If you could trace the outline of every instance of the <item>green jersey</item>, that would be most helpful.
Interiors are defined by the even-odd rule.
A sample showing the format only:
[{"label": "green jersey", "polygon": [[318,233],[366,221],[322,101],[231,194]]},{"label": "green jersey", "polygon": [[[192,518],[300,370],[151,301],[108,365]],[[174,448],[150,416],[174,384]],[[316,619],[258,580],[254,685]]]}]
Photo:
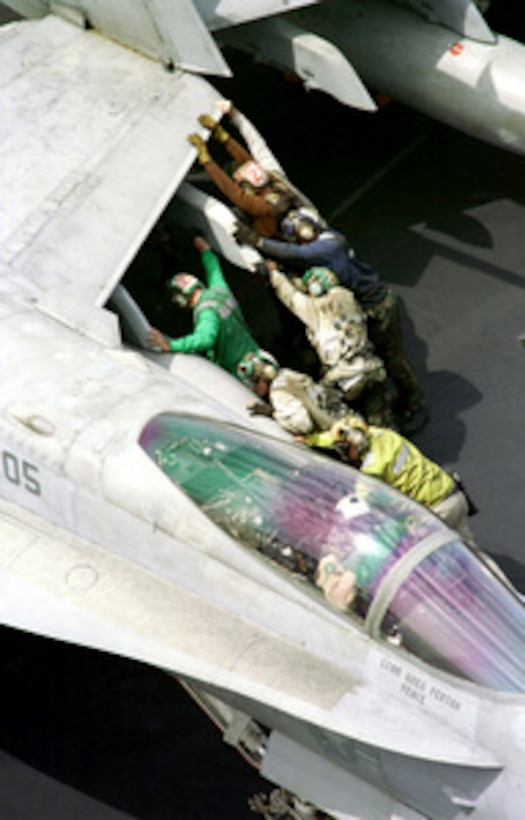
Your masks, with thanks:
[{"label": "green jersey", "polygon": [[208,249],[202,252],[202,261],[206,276],[207,287],[202,291],[193,311],[194,328],[192,333],[170,341],[170,349],[174,352],[203,354],[218,365],[237,376],[236,366],[246,353],[259,351],[259,346],[250,333],[236,299],[223,274],[218,257],[212,250]]}]

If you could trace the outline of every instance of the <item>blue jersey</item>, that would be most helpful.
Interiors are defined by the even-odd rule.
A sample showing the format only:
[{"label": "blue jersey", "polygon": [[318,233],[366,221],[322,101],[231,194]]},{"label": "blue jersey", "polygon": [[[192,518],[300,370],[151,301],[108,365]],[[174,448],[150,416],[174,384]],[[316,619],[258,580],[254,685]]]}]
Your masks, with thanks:
[{"label": "blue jersey", "polygon": [[320,232],[318,237],[304,244],[298,244],[263,238],[257,246],[265,256],[281,262],[287,262],[305,269],[314,266],[325,266],[334,272],[342,285],[350,289],[363,305],[379,303],[386,295],[387,289],[374,269],[358,260],[344,235],[331,229]]}]

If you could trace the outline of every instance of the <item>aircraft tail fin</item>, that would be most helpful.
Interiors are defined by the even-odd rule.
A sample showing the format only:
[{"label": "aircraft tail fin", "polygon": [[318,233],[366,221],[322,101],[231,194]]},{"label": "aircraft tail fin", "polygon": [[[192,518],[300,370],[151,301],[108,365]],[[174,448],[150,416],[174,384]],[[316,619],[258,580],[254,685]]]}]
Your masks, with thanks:
[{"label": "aircraft tail fin", "polygon": [[476,3],[471,0],[407,0],[412,7],[426,17],[447,27],[470,39],[491,43],[495,42],[495,36],[486,22]]},{"label": "aircraft tail fin", "polygon": [[200,12],[205,23],[210,31],[214,31],[275,15],[279,15],[284,12],[288,13],[300,8],[317,4],[320,0],[251,0],[247,2],[243,0],[195,0],[195,4]]},{"label": "aircraft tail fin", "polygon": [[119,0],[119,4],[111,4],[103,0],[70,0],[66,3],[57,3],[52,0],[9,0],[5,4],[24,17],[39,18],[51,13],[64,17],[70,21],[76,10],[78,20],[105,36],[146,56],[191,72],[225,76],[230,76],[231,72],[195,6],[191,0],[156,0],[152,3],[145,0]]}]

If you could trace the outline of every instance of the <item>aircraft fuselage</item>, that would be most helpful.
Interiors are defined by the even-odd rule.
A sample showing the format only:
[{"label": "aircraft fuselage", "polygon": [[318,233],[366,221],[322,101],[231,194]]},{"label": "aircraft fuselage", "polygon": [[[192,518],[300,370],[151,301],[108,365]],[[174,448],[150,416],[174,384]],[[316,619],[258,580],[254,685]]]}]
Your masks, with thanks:
[{"label": "aircraft fuselage", "polygon": [[516,153],[525,154],[525,95],[522,79],[525,75],[525,46],[499,34],[493,43],[483,43],[461,37],[441,25],[429,23],[413,10],[387,0],[332,0],[318,8],[298,13],[296,18],[302,26],[324,37],[339,47],[368,86],[470,135]]},{"label": "aircraft fuselage", "polygon": [[[523,798],[524,712],[523,693],[495,691],[433,668],[386,638],[378,639],[356,619],[333,611],[315,590],[221,530],[147,458],[138,441],[145,424],[159,414],[175,412],[174,419],[209,419],[211,447],[217,418],[252,428],[243,412],[246,395],[233,378],[203,361],[203,370],[192,368],[193,383],[156,367],[130,351],[101,346],[35,310],[4,300],[0,332],[3,351],[17,351],[5,358],[1,395],[0,448],[2,455],[2,572],[15,579],[33,606],[20,608],[16,626],[142,660],[172,672],[262,723],[269,735],[260,772],[326,809],[351,814],[361,804],[378,815],[461,817],[465,807],[477,818],[508,818]],[[308,473],[310,459],[320,459],[299,446],[270,438],[268,450],[298,459],[298,476]],[[215,396],[240,388],[238,410],[210,397],[210,383],[216,376]],[[455,537],[439,523],[432,538],[445,545]],[[15,586],[7,585],[3,603],[12,606]],[[330,463],[338,479],[344,467]],[[253,475],[264,472],[264,458]]]}]

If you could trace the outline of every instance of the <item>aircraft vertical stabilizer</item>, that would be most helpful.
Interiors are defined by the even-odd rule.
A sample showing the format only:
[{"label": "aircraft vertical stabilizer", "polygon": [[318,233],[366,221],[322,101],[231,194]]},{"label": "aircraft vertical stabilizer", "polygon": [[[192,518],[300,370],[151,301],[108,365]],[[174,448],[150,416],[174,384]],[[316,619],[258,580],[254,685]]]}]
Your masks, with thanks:
[{"label": "aircraft vertical stabilizer", "polygon": [[440,23],[465,37],[483,42],[494,43],[496,38],[484,19],[477,6],[472,0],[407,0],[408,4],[432,21]]},{"label": "aircraft vertical stabilizer", "polygon": [[208,28],[212,31],[277,14],[284,12],[289,12],[302,7],[318,4],[318,0],[251,0],[247,2],[243,0],[194,0],[195,4]]},{"label": "aircraft vertical stabilizer", "polygon": [[93,28],[108,37],[147,56],[189,71],[230,77],[230,70],[191,0],[123,0],[111,5],[104,0],[70,0],[66,3],[55,3],[48,0],[10,0],[6,4],[24,17],[41,17],[51,12],[70,19],[72,11],[77,10],[87,27]]}]

